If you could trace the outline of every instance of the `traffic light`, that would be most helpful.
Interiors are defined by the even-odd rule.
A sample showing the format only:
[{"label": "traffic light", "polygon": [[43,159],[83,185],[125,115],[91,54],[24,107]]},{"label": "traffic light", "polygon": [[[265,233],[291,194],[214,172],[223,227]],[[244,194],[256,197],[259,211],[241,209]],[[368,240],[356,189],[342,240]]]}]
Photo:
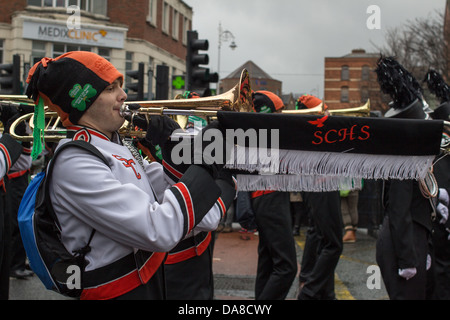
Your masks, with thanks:
[{"label": "traffic light", "polygon": [[17,95],[21,94],[20,71],[20,55],[16,54],[13,57],[13,63],[9,64],[0,64],[0,94],[13,95]]},{"label": "traffic light", "polygon": [[155,100],[167,100],[169,96],[169,67],[165,65],[157,65],[156,76],[156,89]]},{"label": "traffic light", "polygon": [[187,38],[188,42],[186,62],[186,69],[187,77],[186,81],[187,85],[187,90],[197,92],[201,96],[211,96],[211,91],[209,87],[210,79],[210,73],[209,68],[202,67],[199,65],[207,65],[209,62],[209,55],[199,53],[199,50],[208,50],[209,46],[208,40],[202,39],[198,39],[198,33],[195,31],[188,31]]},{"label": "traffic light", "polygon": [[[127,93],[128,97],[127,100],[132,101],[140,101],[144,100],[144,63],[140,62],[138,66],[138,70],[132,70],[126,71],[126,77],[127,75],[126,84]],[[132,81],[136,79],[138,81]]]}]

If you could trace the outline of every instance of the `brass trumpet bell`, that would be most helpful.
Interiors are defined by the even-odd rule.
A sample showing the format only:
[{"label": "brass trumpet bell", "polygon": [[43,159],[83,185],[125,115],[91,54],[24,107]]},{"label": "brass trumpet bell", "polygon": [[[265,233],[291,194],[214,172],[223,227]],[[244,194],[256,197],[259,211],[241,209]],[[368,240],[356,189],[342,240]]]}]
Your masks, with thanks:
[{"label": "brass trumpet bell", "polygon": [[333,110],[329,110],[330,115],[335,116],[354,116],[358,117],[358,116],[362,117],[366,117],[370,116],[370,100],[367,100],[367,101],[363,106],[352,108],[337,109]]}]

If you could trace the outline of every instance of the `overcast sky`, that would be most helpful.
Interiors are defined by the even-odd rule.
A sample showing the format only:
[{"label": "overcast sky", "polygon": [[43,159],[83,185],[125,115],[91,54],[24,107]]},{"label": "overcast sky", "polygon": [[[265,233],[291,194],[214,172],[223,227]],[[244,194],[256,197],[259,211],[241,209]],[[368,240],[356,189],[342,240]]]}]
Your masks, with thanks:
[{"label": "overcast sky", "polygon": [[[282,93],[311,93],[323,98],[324,77],[324,57],[339,57],[350,53],[352,49],[361,48],[369,52],[377,52],[373,43],[380,47],[384,46],[384,37],[388,28],[399,27],[406,22],[415,18],[435,16],[437,11],[444,12],[446,0],[231,0],[184,0],[193,10],[193,30],[197,31],[200,39],[209,39],[209,66],[212,72],[218,72],[218,57],[219,21],[223,29],[231,32],[234,37],[237,48],[233,51],[229,46],[232,41],[222,42],[220,60],[220,77],[225,77],[250,59],[275,79],[282,81]],[[367,12],[370,5],[375,5],[379,10],[379,15],[374,11]],[[368,22],[371,27],[381,27],[378,29],[368,29]]]}]

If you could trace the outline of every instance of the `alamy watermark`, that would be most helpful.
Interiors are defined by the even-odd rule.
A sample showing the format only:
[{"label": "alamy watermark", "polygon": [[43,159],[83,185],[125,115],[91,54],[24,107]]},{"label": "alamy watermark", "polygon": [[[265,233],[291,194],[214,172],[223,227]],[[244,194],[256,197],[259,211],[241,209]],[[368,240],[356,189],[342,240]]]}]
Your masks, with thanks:
[{"label": "alamy watermark", "polygon": [[279,162],[279,129],[227,129],[223,131],[213,128],[204,131],[200,131],[196,136],[186,135],[185,131],[181,129],[175,130],[171,137],[172,141],[177,142],[176,146],[172,149],[170,158],[175,165],[186,164],[209,164],[242,165],[247,166],[258,165],[258,171],[262,173],[269,172],[278,172]]},{"label": "alamy watermark", "polygon": [[377,5],[371,5],[367,7],[366,13],[371,15],[367,18],[366,23],[366,25],[369,30],[377,30],[381,29],[381,10],[379,6]]},{"label": "alamy watermark", "polygon": [[370,274],[367,279],[366,284],[367,288],[371,290],[376,289],[381,289],[381,281],[382,281],[380,268],[376,265],[371,265],[367,267],[366,274]]},{"label": "alamy watermark", "polygon": [[80,7],[75,5],[71,5],[67,7],[66,12],[70,15],[66,22],[67,28],[70,30],[77,29],[77,30],[81,29],[81,22]]}]

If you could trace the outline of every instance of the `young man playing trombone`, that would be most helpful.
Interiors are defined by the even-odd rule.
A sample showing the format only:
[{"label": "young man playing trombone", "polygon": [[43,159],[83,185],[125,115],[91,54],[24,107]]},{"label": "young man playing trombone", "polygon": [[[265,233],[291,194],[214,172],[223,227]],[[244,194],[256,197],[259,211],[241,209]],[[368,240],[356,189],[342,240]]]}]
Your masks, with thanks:
[{"label": "young man playing trombone", "polygon": [[[229,203],[231,199],[221,199],[223,191],[214,180],[221,167],[217,165],[191,165],[178,183],[171,185],[165,177],[162,166],[158,163],[140,162],[124,144],[117,132],[124,121],[119,111],[127,96],[122,88],[123,76],[110,62],[94,53],[78,51],[64,54],[54,59],[45,58],[33,66],[28,77],[27,95],[42,106],[42,101],[51,109],[57,111],[71,138],[61,140],[58,147],[71,140],[84,140],[95,146],[108,161],[109,167],[96,157],[79,148],[68,148],[61,153],[54,167],[50,185],[50,196],[53,207],[61,226],[62,241],[69,251],[80,249],[88,243],[92,230],[96,230],[90,243],[91,250],[86,255],[87,266],[83,275],[83,286],[82,299],[165,299],[164,284],[161,266],[169,250],[194,229],[210,231],[216,228],[223,214],[223,208],[218,202]],[[162,145],[171,133],[164,126],[155,126],[150,122],[146,138],[151,139],[149,132],[159,134]]]}]

